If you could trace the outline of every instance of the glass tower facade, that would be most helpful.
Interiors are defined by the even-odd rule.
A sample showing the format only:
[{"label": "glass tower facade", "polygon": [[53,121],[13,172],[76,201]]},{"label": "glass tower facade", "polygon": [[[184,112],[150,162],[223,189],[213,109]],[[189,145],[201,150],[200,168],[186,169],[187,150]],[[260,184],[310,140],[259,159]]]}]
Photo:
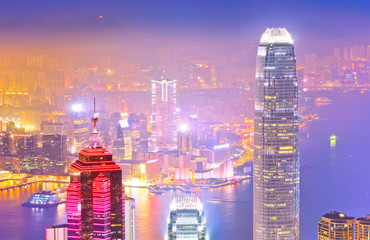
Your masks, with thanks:
[{"label": "glass tower facade", "polygon": [[254,143],[253,209],[253,236],[254,240],[293,240],[299,239],[299,196],[300,188],[298,136],[299,131],[298,118],[298,88],[296,72],[296,60],[292,38],[286,28],[268,28],[262,36],[258,48],[257,57],[255,87],[255,113],[254,126],[255,130]]}]

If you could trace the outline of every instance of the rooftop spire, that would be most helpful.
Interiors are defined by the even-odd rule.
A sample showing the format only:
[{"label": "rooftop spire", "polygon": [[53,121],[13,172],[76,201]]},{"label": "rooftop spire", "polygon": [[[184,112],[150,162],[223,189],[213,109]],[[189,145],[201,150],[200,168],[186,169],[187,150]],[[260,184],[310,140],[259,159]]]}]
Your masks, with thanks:
[{"label": "rooftop spire", "polygon": [[94,122],[93,132],[92,132],[94,139],[93,143],[89,146],[91,148],[95,148],[100,146],[100,147],[102,146],[98,143],[97,142],[97,137],[98,133],[97,128],[97,124],[99,115],[100,114],[96,113],[96,106],[95,97],[94,99],[94,113],[92,118],[92,122]]}]

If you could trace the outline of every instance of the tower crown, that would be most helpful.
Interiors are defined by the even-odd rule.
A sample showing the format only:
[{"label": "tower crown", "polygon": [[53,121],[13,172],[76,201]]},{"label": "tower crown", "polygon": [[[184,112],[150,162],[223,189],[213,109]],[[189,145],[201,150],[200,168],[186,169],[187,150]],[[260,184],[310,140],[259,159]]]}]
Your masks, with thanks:
[{"label": "tower crown", "polygon": [[287,28],[267,28],[265,32],[263,34],[260,40],[260,44],[269,44],[278,43],[293,44],[293,41],[290,34],[286,29]]}]

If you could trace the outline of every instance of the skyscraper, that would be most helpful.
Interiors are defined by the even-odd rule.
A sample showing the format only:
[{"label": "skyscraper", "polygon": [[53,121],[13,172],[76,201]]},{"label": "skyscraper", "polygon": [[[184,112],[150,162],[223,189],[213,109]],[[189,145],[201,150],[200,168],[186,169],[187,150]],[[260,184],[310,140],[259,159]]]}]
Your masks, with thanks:
[{"label": "skyscraper", "polygon": [[72,107],[72,120],[73,122],[72,127],[73,125],[72,134],[72,152],[76,152],[82,150],[88,143],[88,137],[89,123],[87,115],[86,117],[86,112],[83,108],[81,104],[74,104]]},{"label": "skyscraper", "polygon": [[93,118],[94,124],[94,141],[79,153],[79,159],[70,167],[71,178],[71,182],[67,190],[67,212],[68,234],[68,239],[71,240],[79,239],[83,240],[92,239],[102,239],[119,240],[124,239],[124,229],[123,208],[124,200],[122,197],[122,173],[120,167],[112,161],[112,155],[98,143],[96,141],[96,126],[97,116],[95,113]]},{"label": "skyscraper", "polygon": [[192,153],[192,147],[193,149],[192,140],[192,132],[186,131],[182,131],[178,132],[178,140],[177,138],[178,146],[178,154],[181,155],[188,155]]},{"label": "skyscraper", "polygon": [[298,139],[298,91],[296,71],[296,60],[292,38],[286,28],[268,28],[262,36],[258,47],[255,86],[255,112],[254,127],[255,131],[254,144],[253,208],[253,240],[299,239],[299,162]]},{"label": "skyscraper", "polygon": [[318,240],[353,240],[354,217],[349,217],[342,213],[340,213],[333,211],[322,216],[321,220],[318,223]]},{"label": "skyscraper", "polygon": [[133,147],[132,140],[132,132],[130,128],[129,127],[127,120],[120,120],[120,122],[117,128],[117,139],[114,143],[114,153],[116,156],[117,161],[119,162],[123,160],[132,160]]},{"label": "skyscraper", "polygon": [[54,175],[63,175],[67,173],[66,169],[67,153],[67,135],[52,134],[54,135],[42,135],[42,145],[43,157],[45,157],[45,166],[47,168],[46,173]]},{"label": "skyscraper", "polygon": [[176,149],[177,128],[176,117],[176,103],[177,81],[175,80],[168,81],[168,80],[163,79],[161,80],[152,80],[152,108],[153,134],[152,138],[154,144],[157,149]]},{"label": "skyscraper", "polygon": [[132,136],[132,150],[133,152],[142,151],[144,150],[143,147],[144,142],[147,142],[147,119],[144,113],[136,114],[138,113],[131,113],[128,118],[128,123],[131,130]]}]

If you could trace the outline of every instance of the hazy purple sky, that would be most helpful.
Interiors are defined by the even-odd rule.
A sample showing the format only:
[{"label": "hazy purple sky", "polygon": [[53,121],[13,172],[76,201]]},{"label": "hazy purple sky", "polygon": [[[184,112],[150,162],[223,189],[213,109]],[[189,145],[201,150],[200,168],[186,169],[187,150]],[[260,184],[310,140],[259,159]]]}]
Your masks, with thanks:
[{"label": "hazy purple sky", "polygon": [[[295,0],[225,0],[221,1],[213,0],[119,0],[115,1],[93,0],[1,0],[0,5],[0,43],[3,48],[7,44],[20,44],[20,46],[47,41],[53,48],[59,45],[90,44],[106,44],[119,42],[127,45],[141,43],[147,47],[165,47],[169,45],[177,46],[183,44],[220,44],[240,47],[258,43],[259,37],[267,27],[287,27],[291,33],[297,45],[303,52],[320,51],[337,46],[351,45],[355,43],[368,44],[370,37],[370,0],[345,1],[341,0],[307,0],[303,1]],[[97,19],[101,15],[104,19]]]}]

